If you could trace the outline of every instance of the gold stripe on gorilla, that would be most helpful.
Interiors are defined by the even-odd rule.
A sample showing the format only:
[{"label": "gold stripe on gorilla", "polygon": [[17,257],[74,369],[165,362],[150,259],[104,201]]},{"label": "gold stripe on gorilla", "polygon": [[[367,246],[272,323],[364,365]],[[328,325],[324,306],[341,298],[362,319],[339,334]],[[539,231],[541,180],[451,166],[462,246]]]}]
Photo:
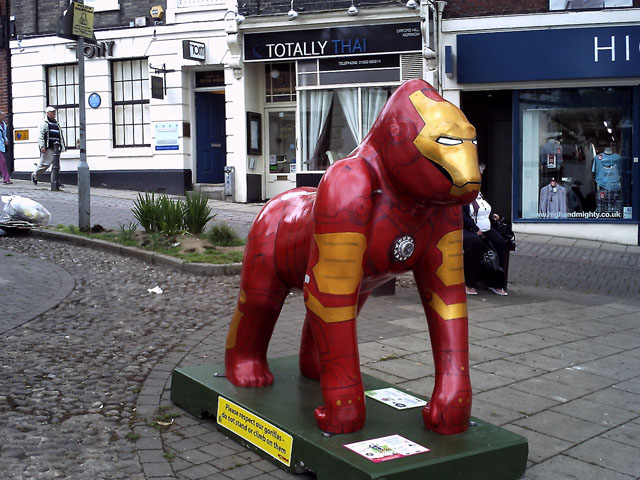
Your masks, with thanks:
[{"label": "gold stripe on gorilla", "polygon": [[315,234],[314,238],[318,247],[319,255],[318,263],[312,269],[315,280],[320,292],[325,293],[343,295],[348,295],[356,292],[362,280],[362,259],[367,246],[366,238],[363,234],[355,232],[339,232],[337,233]]},{"label": "gold stripe on gorilla", "polygon": [[442,263],[436,271],[436,274],[446,286],[458,285],[464,283],[464,272],[462,246],[462,230],[455,230],[443,236],[436,246],[442,254]]},{"label": "gold stripe on gorilla", "polygon": [[237,308],[236,308],[230,325],[225,347],[228,349],[234,348],[236,344],[237,336],[237,332],[239,324],[244,314]]},{"label": "gold stripe on gorilla", "polygon": [[357,310],[357,304],[343,307],[326,307],[306,289],[304,290],[307,295],[307,299],[305,302],[306,307],[325,322],[328,323],[333,323],[351,320],[356,318]]},{"label": "gold stripe on gorilla", "polygon": [[[239,324],[244,314],[236,307],[229,329],[226,344],[226,349],[230,349],[234,347],[236,343],[237,337],[237,332]],[[241,304],[246,304],[246,293],[242,288],[239,294],[239,298],[238,302]]]},{"label": "gold stripe on gorilla", "polygon": [[432,298],[427,304],[444,320],[452,320],[467,317],[467,306],[466,302],[462,303],[457,303],[449,305],[444,302],[441,297],[436,294],[435,292],[431,291]]}]

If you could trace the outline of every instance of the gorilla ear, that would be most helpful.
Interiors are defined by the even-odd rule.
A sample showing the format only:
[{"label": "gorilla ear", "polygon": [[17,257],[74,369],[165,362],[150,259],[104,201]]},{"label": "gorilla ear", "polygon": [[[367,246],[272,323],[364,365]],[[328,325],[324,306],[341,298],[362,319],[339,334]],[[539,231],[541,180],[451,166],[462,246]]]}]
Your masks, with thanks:
[{"label": "gorilla ear", "polygon": [[394,115],[389,120],[388,129],[392,144],[399,144],[405,142],[408,136],[408,131],[407,127],[406,122],[400,119]]}]

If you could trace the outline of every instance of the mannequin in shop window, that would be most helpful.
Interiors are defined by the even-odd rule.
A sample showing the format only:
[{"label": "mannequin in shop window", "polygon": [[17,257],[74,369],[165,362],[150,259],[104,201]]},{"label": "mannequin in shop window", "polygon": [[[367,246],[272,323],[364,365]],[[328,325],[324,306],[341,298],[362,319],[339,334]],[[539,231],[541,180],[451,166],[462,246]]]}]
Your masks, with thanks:
[{"label": "mannequin in shop window", "polygon": [[551,178],[550,183],[542,188],[540,194],[539,212],[542,214],[541,217],[546,218],[556,218],[566,216],[567,209],[566,190],[563,186],[557,184],[556,178]]},{"label": "mannequin in shop window", "polygon": [[597,154],[594,158],[592,170],[597,187],[596,198],[596,210],[599,212],[612,212],[621,210],[621,197],[620,193],[621,189],[621,156],[614,152],[611,146],[607,146],[602,153]]},{"label": "mannequin in shop window", "polygon": [[547,183],[553,176],[558,178],[561,176],[562,160],[562,147],[558,141],[553,138],[549,138],[546,143],[540,147],[540,171],[542,183]]}]

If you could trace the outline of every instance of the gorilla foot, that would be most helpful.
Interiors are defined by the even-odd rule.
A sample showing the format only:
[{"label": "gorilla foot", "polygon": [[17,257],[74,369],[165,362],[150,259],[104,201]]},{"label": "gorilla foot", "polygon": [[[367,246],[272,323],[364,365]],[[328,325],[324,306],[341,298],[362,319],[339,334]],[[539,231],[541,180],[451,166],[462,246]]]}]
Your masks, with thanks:
[{"label": "gorilla foot", "polygon": [[225,359],[225,376],[232,384],[243,387],[261,387],[273,384],[273,375],[270,371],[266,360],[248,356],[239,355],[227,352]]},{"label": "gorilla foot", "polygon": [[362,429],[364,426],[366,414],[364,403],[360,402],[360,404],[342,405],[332,408],[328,408],[321,406],[315,409],[315,416],[318,427],[325,432],[342,434],[351,433]]},{"label": "gorilla foot", "polygon": [[450,435],[465,432],[469,425],[471,409],[471,390],[461,390],[450,396],[435,392],[430,401],[422,410],[422,415],[425,427],[439,434],[446,435]]}]

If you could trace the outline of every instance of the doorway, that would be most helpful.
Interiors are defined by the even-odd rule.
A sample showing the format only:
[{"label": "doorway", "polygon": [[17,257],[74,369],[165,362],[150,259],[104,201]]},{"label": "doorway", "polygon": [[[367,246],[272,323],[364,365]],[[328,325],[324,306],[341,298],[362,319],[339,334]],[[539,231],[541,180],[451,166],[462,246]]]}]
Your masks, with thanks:
[{"label": "doorway", "polygon": [[477,134],[479,162],[484,163],[487,167],[482,180],[482,192],[492,206],[492,210],[511,222],[512,216],[512,100],[512,91],[508,90],[485,92],[462,92],[461,99],[461,109],[469,121],[476,129]]},{"label": "doorway", "polygon": [[213,92],[195,92],[196,131],[196,183],[202,183],[219,184],[224,183],[224,168],[226,161],[225,101],[225,100],[224,90]]},{"label": "doorway", "polygon": [[267,169],[266,198],[272,198],[278,194],[295,187],[296,161],[296,115],[295,108],[283,108],[276,110],[266,110],[266,123]]}]

